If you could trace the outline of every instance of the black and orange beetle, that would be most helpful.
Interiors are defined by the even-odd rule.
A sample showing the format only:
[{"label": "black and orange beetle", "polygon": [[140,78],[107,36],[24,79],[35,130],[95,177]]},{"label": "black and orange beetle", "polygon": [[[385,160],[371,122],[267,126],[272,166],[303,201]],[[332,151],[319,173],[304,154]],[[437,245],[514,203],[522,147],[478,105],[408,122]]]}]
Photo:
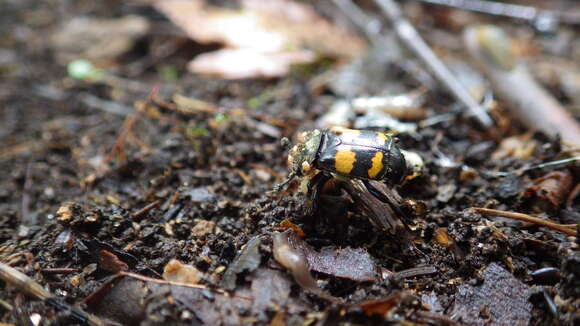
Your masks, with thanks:
[{"label": "black and orange beetle", "polygon": [[371,193],[380,199],[387,200],[367,181],[372,180],[383,181],[390,185],[397,185],[413,170],[408,167],[405,156],[397,144],[397,140],[393,136],[379,132],[364,130],[357,130],[340,127],[333,127],[328,129],[307,131],[300,134],[298,142],[289,152],[288,161],[290,172],[286,180],[274,189],[279,190],[296,176],[301,178],[301,191],[309,195],[315,205],[318,194],[318,185],[331,178],[346,181],[350,179],[359,179],[363,181]]}]

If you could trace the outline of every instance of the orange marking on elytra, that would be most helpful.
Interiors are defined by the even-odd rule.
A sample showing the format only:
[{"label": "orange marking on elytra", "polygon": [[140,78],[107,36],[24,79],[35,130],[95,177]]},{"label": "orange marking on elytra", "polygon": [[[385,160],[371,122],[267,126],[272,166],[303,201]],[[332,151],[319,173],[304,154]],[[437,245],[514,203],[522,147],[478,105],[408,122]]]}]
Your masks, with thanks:
[{"label": "orange marking on elytra", "polygon": [[371,160],[372,164],[370,169],[368,170],[368,174],[369,178],[373,179],[377,176],[379,172],[383,170],[383,161],[382,163],[383,157],[383,153],[379,151],[380,152],[376,152],[374,156]]}]

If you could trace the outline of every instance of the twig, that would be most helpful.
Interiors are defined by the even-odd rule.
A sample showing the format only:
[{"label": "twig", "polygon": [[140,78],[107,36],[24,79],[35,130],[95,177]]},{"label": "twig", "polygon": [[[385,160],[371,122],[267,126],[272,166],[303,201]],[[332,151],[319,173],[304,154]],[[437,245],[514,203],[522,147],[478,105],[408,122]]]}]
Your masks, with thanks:
[{"label": "twig", "polygon": [[336,6],[340,8],[356,26],[364,31],[367,37],[370,41],[374,43],[379,42],[380,36],[379,32],[382,24],[378,19],[370,17],[365,13],[356,5],[350,0],[333,0]]},{"label": "twig", "polygon": [[0,299],[0,307],[1,307],[10,312],[15,308],[10,304],[4,300]]},{"label": "twig", "polygon": [[139,219],[145,214],[151,210],[159,206],[160,202],[161,201],[157,200],[145,206],[131,215],[132,218],[135,219]]},{"label": "twig", "polygon": [[0,262],[0,279],[14,287],[19,291],[29,296],[39,299],[56,308],[63,311],[69,311],[74,318],[80,322],[92,326],[105,326],[107,324],[97,317],[93,315],[89,314],[78,308],[74,308],[63,302],[46,290],[38,283],[26,275],[12,267]]},{"label": "twig", "polygon": [[520,175],[528,171],[550,167],[566,166],[570,163],[572,163],[580,161],[580,156],[576,156],[568,158],[554,161],[547,162],[535,165],[518,169],[514,171],[506,172],[499,171],[499,172],[488,171],[484,171],[487,175],[499,177],[507,176],[512,175]]},{"label": "twig", "polygon": [[471,55],[477,61],[491,81],[498,94],[509,103],[508,107],[516,118],[521,121],[530,129],[537,129],[553,137],[560,135],[564,141],[576,145],[580,145],[580,126],[566,109],[534,79],[524,64],[511,52],[511,42],[508,36],[500,28],[493,26],[480,26],[467,29],[464,34],[464,39]]},{"label": "twig", "polygon": [[577,235],[577,231],[575,229],[576,225],[565,225],[559,224],[546,220],[531,216],[526,214],[492,209],[485,208],[481,208],[474,207],[472,210],[482,215],[489,216],[498,216],[518,220],[543,226],[555,230],[562,232],[568,235],[575,236]]},{"label": "twig", "polygon": [[73,273],[78,271],[78,269],[76,268],[44,268],[46,269],[41,269],[40,272],[44,274],[68,274]]},{"label": "twig", "polygon": [[445,6],[492,15],[501,16],[524,20],[533,23],[543,18],[551,18],[559,22],[574,24],[580,24],[580,16],[576,14],[564,12],[548,10],[538,9],[534,7],[507,3],[491,1],[473,0],[419,0],[419,1],[432,4]]},{"label": "twig", "polygon": [[449,90],[455,98],[468,108],[471,114],[475,116],[482,126],[489,128],[493,126],[494,122],[486,112],[475,100],[468,91],[451,72],[439,59],[421,37],[417,31],[407,19],[403,15],[398,5],[392,0],[374,0],[386,15],[387,15],[399,37],[407,47],[413,51],[434,74]]},{"label": "twig", "polygon": [[525,169],[525,171],[531,170],[534,169],[538,169],[563,165],[567,165],[569,163],[580,161],[580,156],[576,156],[570,158],[542,163]]},{"label": "twig", "polygon": [[397,279],[402,279],[431,274],[437,273],[438,271],[436,267],[432,265],[427,265],[429,266],[421,266],[403,270],[402,271],[394,272],[391,276],[392,278]]},{"label": "twig", "polygon": [[252,300],[252,298],[246,296],[235,294],[230,294],[229,292],[222,289],[211,288],[207,286],[199,284],[194,284],[163,280],[164,279],[157,279],[134,273],[130,272],[120,271],[117,275],[129,277],[140,280],[140,281],[149,282],[160,284],[164,284],[174,286],[178,286],[206,290],[221,294],[225,296],[233,296],[237,298],[240,298],[248,300]]}]

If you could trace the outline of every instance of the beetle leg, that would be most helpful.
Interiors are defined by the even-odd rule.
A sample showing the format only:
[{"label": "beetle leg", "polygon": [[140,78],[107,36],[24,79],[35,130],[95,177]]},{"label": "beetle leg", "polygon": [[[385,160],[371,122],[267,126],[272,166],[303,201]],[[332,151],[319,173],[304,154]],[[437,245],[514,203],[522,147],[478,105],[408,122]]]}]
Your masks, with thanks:
[{"label": "beetle leg", "polygon": [[371,184],[369,180],[362,180],[365,186],[370,193],[375,197],[385,203],[389,205],[400,217],[407,218],[407,216],[400,208],[399,204],[392,198],[391,198],[379,190]]},{"label": "beetle leg", "polygon": [[281,183],[275,185],[273,189],[273,190],[277,192],[281,191],[284,186],[285,186],[293,180],[295,176],[295,174],[294,172],[290,172],[286,179]]},{"label": "beetle leg", "polygon": [[320,199],[320,194],[321,188],[326,182],[332,178],[332,177],[326,174],[321,172],[316,175],[308,182],[307,191],[307,196],[310,202],[310,207],[308,213],[316,213],[318,209],[318,203]]}]

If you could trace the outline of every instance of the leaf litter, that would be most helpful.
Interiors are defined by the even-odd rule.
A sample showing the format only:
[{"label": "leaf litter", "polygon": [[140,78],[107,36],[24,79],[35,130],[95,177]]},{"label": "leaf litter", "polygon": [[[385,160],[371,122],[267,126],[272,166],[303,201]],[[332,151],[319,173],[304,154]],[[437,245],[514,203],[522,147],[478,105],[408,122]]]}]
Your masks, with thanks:
[{"label": "leaf litter", "polygon": [[[146,4],[95,4],[81,1],[78,5],[55,8],[46,3],[32,9],[26,2],[13,2],[0,12],[1,22],[15,22],[19,29],[6,28],[8,39],[0,47],[23,50],[17,57],[0,48],[1,99],[5,104],[0,121],[3,147],[0,151],[0,254],[4,292],[0,291],[0,321],[13,324],[30,320],[36,323],[103,325],[105,320],[125,324],[260,324],[283,325],[335,323],[371,324],[375,323],[452,325],[461,323],[496,324],[506,321],[536,325],[564,323],[578,319],[578,159],[578,151],[550,135],[526,128],[509,98],[488,96],[493,87],[475,78],[477,94],[497,124],[490,130],[461,115],[462,108],[400,43],[387,24],[370,44],[383,44],[363,61],[364,43],[354,32],[343,34],[341,15],[332,4],[276,1],[267,10],[265,2],[241,1],[236,6],[216,1],[191,1],[201,21],[229,16],[257,30],[256,35],[276,36],[282,42],[249,42],[230,28],[227,35],[212,34],[206,40],[183,27],[194,42],[185,39],[170,24],[180,25],[177,13],[163,12],[173,21],[165,21]],[[398,136],[401,147],[423,159],[422,171],[394,189],[377,186],[398,204],[386,205],[357,182],[330,182],[322,188],[319,214],[307,214],[308,202],[292,190],[275,194],[269,190],[286,173],[285,153],[278,140],[315,127],[316,121],[353,127],[358,124],[377,130],[409,126]],[[95,66],[106,78],[82,80],[68,77],[65,63],[53,59],[68,49],[42,37],[46,28],[60,29],[63,11],[71,18],[91,16],[107,19],[139,15],[152,24],[145,34],[124,35],[127,45],[94,61]],[[561,50],[526,26],[500,18],[497,24],[527,48],[529,72],[549,61],[567,74],[535,74],[534,78],[566,108],[575,113],[574,69],[564,69],[577,61],[577,52]],[[225,80],[187,72],[188,61],[218,50],[249,51],[255,59],[268,54],[308,54],[309,66],[293,70],[288,62],[275,63],[275,74],[251,71],[246,76],[270,76],[268,80]],[[458,28],[447,29],[458,10],[401,2],[404,15],[460,78],[473,74],[454,66],[471,62],[453,40]],[[287,220],[302,232],[300,237],[279,233],[286,250],[274,248],[272,236],[288,226]],[[293,8],[307,8],[309,23],[288,25]],[[575,35],[573,30],[556,28],[554,41]],[[393,107],[393,99],[412,102],[417,91],[422,95],[414,105]],[[379,12],[370,3],[361,3],[363,15],[374,16]],[[342,103],[330,119],[321,119],[333,103]],[[398,116],[387,121],[385,102]],[[482,17],[473,15],[462,26],[471,25]],[[495,284],[522,291],[508,294]],[[86,55],[84,47],[74,50],[73,56]],[[284,23],[299,33],[284,31]],[[520,92],[534,100],[535,92]]]}]

